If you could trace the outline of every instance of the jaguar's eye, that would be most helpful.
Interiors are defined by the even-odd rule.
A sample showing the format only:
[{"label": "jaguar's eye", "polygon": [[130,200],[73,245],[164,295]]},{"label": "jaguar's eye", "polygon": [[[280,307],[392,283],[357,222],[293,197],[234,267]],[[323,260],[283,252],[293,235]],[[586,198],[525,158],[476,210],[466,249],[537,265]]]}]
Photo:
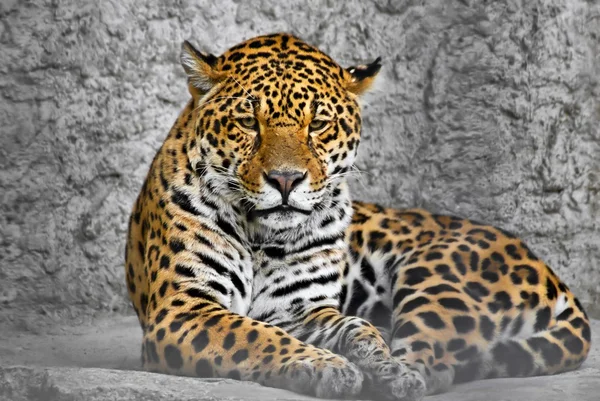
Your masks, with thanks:
[{"label": "jaguar's eye", "polygon": [[322,120],[318,120],[314,119],[316,120],[312,120],[309,125],[309,131],[312,132],[318,131],[321,130],[327,126],[328,122],[329,121]]},{"label": "jaguar's eye", "polygon": [[248,116],[249,117],[245,117],[238,119],[238,121],[242,127],[249,129],[256,129],[257,123],[257,122],[256,118]]}]

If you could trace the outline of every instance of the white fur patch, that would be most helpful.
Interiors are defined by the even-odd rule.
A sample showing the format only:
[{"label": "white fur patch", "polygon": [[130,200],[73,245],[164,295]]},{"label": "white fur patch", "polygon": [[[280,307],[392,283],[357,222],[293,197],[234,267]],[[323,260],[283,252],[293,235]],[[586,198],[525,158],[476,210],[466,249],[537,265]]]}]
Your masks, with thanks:
[{"label": "white fur patch", "polygon": [[559,315],[566,310],[569,306],[566,294],[560,294],[557,301],[555,305],[554,316],[555,317],[559,316]]}]

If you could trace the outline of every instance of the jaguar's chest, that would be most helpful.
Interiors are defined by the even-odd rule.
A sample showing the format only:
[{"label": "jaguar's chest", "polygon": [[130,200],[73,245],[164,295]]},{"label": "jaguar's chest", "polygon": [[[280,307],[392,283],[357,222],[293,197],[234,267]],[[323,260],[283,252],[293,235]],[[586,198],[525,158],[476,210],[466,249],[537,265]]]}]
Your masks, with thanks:
[{"label": "jaguar's chest", "polygon": [[251,317],[262,320],[264,315],[280,309],[284,310],[291,304],[299,302],[300,300],[307,301],[317,296],[322,297],[335,296],[341,285],[341,275],[343,268],[342,258],[340,250],[326,251],[304,252],[300,254],[284,254],[266,246],[253,252],[252,257],[253,272],[251,294],[246,314]]},{"label": "jaguar's chest", "polygon": [[[243,277],[234,277],[234,270],[232,267],[230,277],[233,284],[230,310],[241,315],[252,316],[252,312],[259,310],[261,303],[267,305],[269,301],[270,290],[273,286],[283,282],[289,271],[288,261],[280,255],[274,255],[270,253],[268,247],[266,251],[260,247],[255,247],[253,251],[245,252],[238,262],[240,266],[234,267]],[[237,287],[234,282],[238,282]]]}]

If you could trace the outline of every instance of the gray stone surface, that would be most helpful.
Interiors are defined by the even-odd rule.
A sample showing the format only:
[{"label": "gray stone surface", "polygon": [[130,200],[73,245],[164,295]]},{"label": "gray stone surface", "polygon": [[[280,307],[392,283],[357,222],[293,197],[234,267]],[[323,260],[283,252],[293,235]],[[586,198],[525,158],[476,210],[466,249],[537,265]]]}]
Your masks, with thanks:
[{"label": "gray stone surface", "polygon": [[440,0],[254,1],[39,0],[33,1],[3,0],[0,4],[0,252],[0,322],[40,331],[40,319],[77,322],[96,312],[130,313],[122,270],[127,216],[152,158],[188,96],[183,73],[177,61],[181,41],[189,37],[202,49],[218,53],[248,36],[280,30],[291,31],[316,44],[347,65],[382,55],[385,61],[379,90],[366,101],[364,138],[358,165],[364,172],[353,184],[356,197],[395,206],[417,206],[491,222],[522,235],[570,284],[595,316],[600,315],[600,194],[600,4],[596,1],[573,0],[491,1]]},{"label": "gray stone surface", "polygon": [[153,401],[173,400],[190,401],[213,401],[217,400],[246,401],[282,400],[290,401],[315,399],[289,392],[261,386],[254,383],[220,379],[201,380],[190,378],[177,377],[141,372],[130,372],[93,368],[84,369],[72,368],[38,368],[16,366],[18,367],[0,368],[0,395],[11,401],[72,401],[76,400],[89,401],[140,400]]},{"label": "gray stone surface", "polygon": [[[313,399],[286,391],[263,387],[253,383],[228,380],[205,380],[162,375],[132,370],[139,369],[139,352],[141,345],[141,331],[134,317],[115,317],[96,321],[91,325],[81,325],[77,327],[51,327],[43,334],[28,334],[0,329],[0,335],[3,340],[0,344],[0,400],[20,401],[25,400],[55,401],[60,400],[83,400],[87,401],[114,400],[193,400],[197,401],[212,400],[283,400],[288,401]],[[579,370],[555,376],[487,380],[456,386],[447,393],[425,398],[429,401],[597,401],[600,388],[600,321],[592,321],[592,350],[588,359]]]}]

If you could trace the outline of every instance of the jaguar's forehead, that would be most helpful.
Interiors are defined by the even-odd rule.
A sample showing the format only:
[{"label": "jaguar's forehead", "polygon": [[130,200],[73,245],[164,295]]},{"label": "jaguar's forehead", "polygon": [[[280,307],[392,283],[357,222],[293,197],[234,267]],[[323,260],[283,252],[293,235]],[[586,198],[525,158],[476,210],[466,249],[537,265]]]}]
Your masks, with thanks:
[{"label": "jaguar's forehead", "polygon": [[234,77],[241,82],[253,86],[286,80],[292,82],[318,86],[326,85],[333,86],[341,85],[347,72],[325,53],[290,34],[279,33],[249,39],[231,48],[221,55],[218,60],[218,70]]}]

